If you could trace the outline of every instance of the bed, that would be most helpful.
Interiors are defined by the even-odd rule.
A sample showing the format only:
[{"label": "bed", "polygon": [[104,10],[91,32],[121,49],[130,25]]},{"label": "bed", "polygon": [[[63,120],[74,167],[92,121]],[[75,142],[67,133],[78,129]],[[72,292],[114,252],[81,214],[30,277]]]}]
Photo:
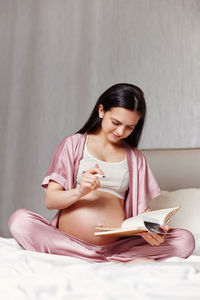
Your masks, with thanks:
[{"label": "bed", "polygon": [[0,238],[0,296],[2,300],[16,299],[35,299],[39,300],[48,299],[88,299],[96,300],[119,299],[153,300],[172,299],[200,299],[200,223],[199,219],[200,203],[200,149],[194,149],[192,150],[158,150],[144,151],[147,158],[162,189],[162,194],[151,201],[151,208],[154,209],[181,205],[181,209],[177,213],[170,223],[171,227],[179,227],[186,228],[192,231],[195,237],[196,245],[193,255],[186,259],[175,257],[170,258],[161,262],[137,262],[128,264],[111,262],[107,263],[91,263],[81,260],[69,257],[33,252],[24,250],[11,238]]}]

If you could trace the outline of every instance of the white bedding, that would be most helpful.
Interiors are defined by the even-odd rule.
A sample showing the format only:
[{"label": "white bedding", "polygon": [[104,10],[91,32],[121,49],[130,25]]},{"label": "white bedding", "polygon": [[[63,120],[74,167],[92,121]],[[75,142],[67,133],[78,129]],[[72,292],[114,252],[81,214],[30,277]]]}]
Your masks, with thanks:
[{"label": "white bedding", "polygon": [[139,300],[154,299],[178,299],[182,300],[186,299],[195,300],[200,299],[200,256],[193,255],[186,260],[174,257],[162,262],[139,262],[131,264],[117,263],[112,262],[108,263],[91,263],[81,260],[68,257],[55,255],[38,253],[24,250],[12,239],[0,238],[0,299],[4,300],[22,300],[26,299],[45,300],[67,299],[104,300],[125,300],[134,299]]}]

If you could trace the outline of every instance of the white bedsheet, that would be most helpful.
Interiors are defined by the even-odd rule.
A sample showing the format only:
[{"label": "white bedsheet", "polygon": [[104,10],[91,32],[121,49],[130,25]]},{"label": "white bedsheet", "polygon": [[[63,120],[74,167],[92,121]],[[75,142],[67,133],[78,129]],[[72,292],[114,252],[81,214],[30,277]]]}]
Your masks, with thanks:
[{"label": "white bedsheet", "polygon": [[174,257],[162,262],[139,262],[131,264],[117,263],[112,262],[108,263],[89,263],[85,261],[68,257],[62,256],[38,253],[24,250],[12,239],[0,238],[0,300],[19,300],[29,299],[42,300],[70,299],[101,300],[127,300],[131,299],[142,300],[184,299],[196,300],[200,300],[200,256],[192,256],[186,260]]}]

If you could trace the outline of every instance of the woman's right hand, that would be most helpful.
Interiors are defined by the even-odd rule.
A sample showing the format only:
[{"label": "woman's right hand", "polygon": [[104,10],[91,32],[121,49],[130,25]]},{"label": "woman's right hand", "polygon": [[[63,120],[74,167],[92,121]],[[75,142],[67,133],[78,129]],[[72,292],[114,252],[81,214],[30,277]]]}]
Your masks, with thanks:
[{"label": "woman's right hand", "polygon": [[100,169],[98,164],[95,165],[90,169],[84,172],[83,172],[81,181],[80,185],[79,190],[81,197],[89,193],[90,192],[95,190],[100,187],[100,183],[98,179],[95,175],[96,174],[98,174],[103,175],[103,171]]}]

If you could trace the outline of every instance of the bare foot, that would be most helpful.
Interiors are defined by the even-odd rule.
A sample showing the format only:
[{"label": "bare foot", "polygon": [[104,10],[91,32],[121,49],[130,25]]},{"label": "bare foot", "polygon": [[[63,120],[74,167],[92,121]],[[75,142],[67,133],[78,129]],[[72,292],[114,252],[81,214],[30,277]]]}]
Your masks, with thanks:
[{"label": "bare foot", "polygon": [[147,261],[151,262],[155,262],[155,260],[154,259],[142,258],[139,258],[132,260],[126,263],[132,263],[145,261],[149,262]]}]

